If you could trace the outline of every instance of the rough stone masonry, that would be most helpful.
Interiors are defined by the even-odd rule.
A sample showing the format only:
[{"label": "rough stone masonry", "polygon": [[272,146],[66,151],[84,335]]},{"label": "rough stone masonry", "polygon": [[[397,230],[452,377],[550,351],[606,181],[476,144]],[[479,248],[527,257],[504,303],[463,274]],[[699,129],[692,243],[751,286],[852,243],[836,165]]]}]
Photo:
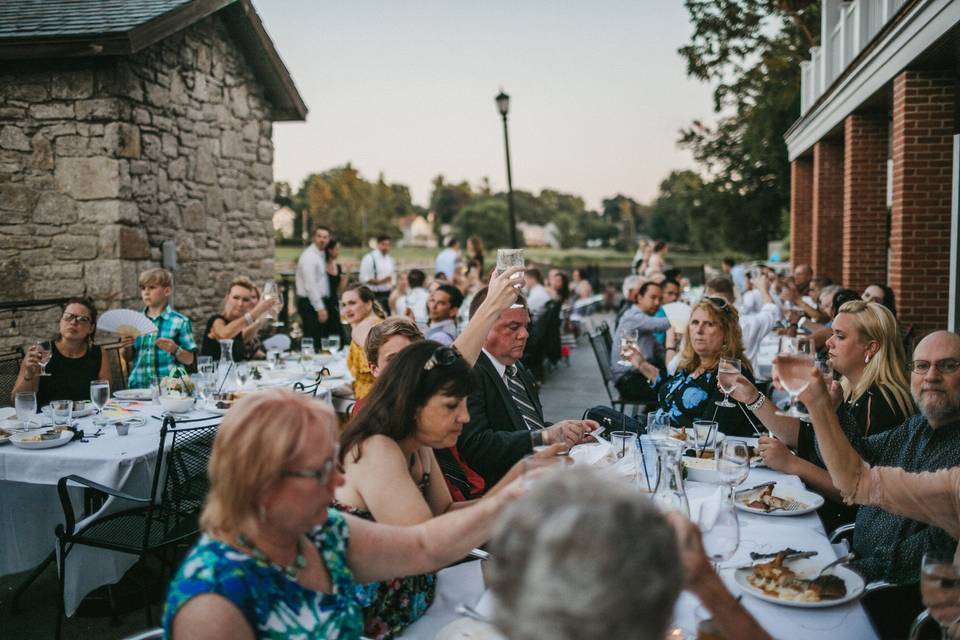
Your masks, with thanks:
[{"label": "rough stone masonry", "polygon": [[[219,17],[212,16],[130,57],[16,63],[0,68],[0,300],[36,299],[77,295],[91,295],[102,311],[109,307],[141,308],[136,279],[140,270],[160,265],[162,241],[173,239],[177,244],[178,269],[175,274],[175,307],[192,319],[195,331],[202,331],[207,317],[218,309],[230,279],[242,273],[261,283],[273,272],[272,190],[273,170],[272,119],[265,93]],[[0,351],[55,331],[58,310],[29,314],[0,313]]]}]

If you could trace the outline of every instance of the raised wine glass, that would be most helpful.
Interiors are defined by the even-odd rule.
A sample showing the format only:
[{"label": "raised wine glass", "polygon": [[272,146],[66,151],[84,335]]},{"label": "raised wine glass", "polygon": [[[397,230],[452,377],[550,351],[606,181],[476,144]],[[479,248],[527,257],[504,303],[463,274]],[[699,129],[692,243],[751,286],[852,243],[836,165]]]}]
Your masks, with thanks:
[{"label": "raised wine glass", "polygon": [[814,366],[814,355],[815,351],[812,339],[804,336],[781,336],[779,343],[779,352],[777,358],[777,373],[782,385],[790,395],[791,405],[787,412],[777,412],[777,415],[793,417],[803,420],[809,420],[809,416],[797,408],[797,397],[805,390],[809,383],[809,369]]},{"label": "raised wine glass", "polygon": [[[263,293],[264,300],[275,301],[275,308],[282,308],[283,302],[283,298],[275,281],[269,280],[264,284]],[[270,324],[276,327],[283,326],[283,323],[275,319],[274,311],[269,311],[264,316],[275,321]]]},{"label": "raised wine glass", "polygon": [[954,564],[952,558],[942,558],[930,553],[923,555],[921,570],[921,592],[924,604],[930,609],[932,617],[940,624],[942,640],[950,639],[950,631],[960,617],[960,604],[952,607],[931,606],[935,603],[951,602],[960,603],[960,568]]},{"label": "raised wine glass", "polygon": [[40,358],[39,363],[41,370],[40,376],[50,376],[53,374],[46,372],[45,368],[50,361],[52,356],[52,341],[48,340],[37,341],[36,344],[40,351]]},{"label": "raised wine glass", "polygon": [[741,363],[739,359],[727,358],[721,358],[719,362],[718,371],[718,385],[720,389],[724,394],[723,400],[714,402],[717,406],[728,407],[736,407],[737,405],[729,401],[729,395],[737,388],[737,379],[741,371]]},{"label": "raised wine glass", "polygon": [[[514,266],[524,267],[525,266],[523,249],[498,249],[497,254],[497,273],[499,274]],[[519,291],[523,286],[522,273],[519,273],[512,277],[518,282],[514,285]],[[522,308],[523,305],[515,303],[510,308]]]},{"label": "raised wine glass", "polygon": [[621,348],[620,353],[621,357],[617,364],[624,366],[632,366],[632,362],[628,358],[633,351],[638,349],[638,330],[625,330],[621,332]]}]

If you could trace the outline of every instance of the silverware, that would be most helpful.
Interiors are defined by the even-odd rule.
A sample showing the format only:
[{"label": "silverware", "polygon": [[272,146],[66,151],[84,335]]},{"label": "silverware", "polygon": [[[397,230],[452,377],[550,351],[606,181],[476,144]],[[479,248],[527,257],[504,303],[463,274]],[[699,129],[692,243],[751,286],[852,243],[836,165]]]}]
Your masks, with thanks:
[{"label": "silverware", "polygon": [[484,560],[489,560],[491,556],[487,551],[477,548],[475,548],[468,553],[469,556],[477,559]]},{"label": "silverware", "polygon": [[[756,554],[756,557],[749,563],[735,567],[734,570],[747,569],[752,569],[758,561],[765,560],[770,560],[776,557],[777,553],[771,554]],[[804,552],[797,552],[788,554],[784,556],[784,561],[791,560],[806,559],[818,555],[818,551],[806,551]]]},{"label": "silverware", "polygon": [[455,612],[460,615],[486,624],[492,624],[491,620],[468,605],[461,603],[456,607]]},{"label": "silverware", "polygon": [[746,493],[758,490],[768,486],[774,486],[776,483],[776,481],[769,481],[754,486],[752,487],[735,491],[735,494],[739,494]]},{"label": "silverware", "polygon": [[855,558],[855,554],[852,552],[840,557],[824,566],[820,570],[813,579],[816,579],[822,576],[827,570],[832,568],[838,565],[847,563]]}]

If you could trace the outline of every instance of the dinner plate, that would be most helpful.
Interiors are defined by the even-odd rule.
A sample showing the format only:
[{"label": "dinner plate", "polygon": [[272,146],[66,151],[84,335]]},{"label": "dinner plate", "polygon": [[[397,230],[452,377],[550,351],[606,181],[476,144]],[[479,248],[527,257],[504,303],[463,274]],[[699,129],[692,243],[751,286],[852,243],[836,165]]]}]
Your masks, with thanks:
[{"label": "dinner plate", "polygon": [[199,408],[204,411],[218,415],[225,415],[229,408],[218,408],[216,405],[216,401],[208,401]]},{"label": "dinner plate", "polygon": [[806,505],[799,509],[788,511],[780,509],[768,512],[760,509],[750,507],[742,502],[746,496],[747,492],[737,492],[734,502],[737,509],[750,513],[767,516],[793,516],[806,514],[814,511],[824,504],[824,498],[818,494],[811,492],[799,487],[776,483],[773,492],[774,497],[789,498]]},{"label": "dinner plate", "polygon": [[29,431],[52,426],[53,422],[51,418],[42,414],[37,414],[30,419],[28,426],[24,427],[20,420],[15,418],[10,418],[0,421],[0,427],[7,431],[20,432]]},{"label": "dinner plate", "polygon": [[434,640],[505,640],[504,636],[498,632],[496,628],[489,624],[468,618],[460,618],[445,626],[434,636]]},{"label": "dinner plate", "polygon": [[8,430],[0,429],[0,445],[6,444],[15,433]]},{"label": "dinner plate", "polygon": [[152,399],[151,390],[149,389],[127,389],[123,390],[118,390],[113,393],[113,397],[120,400],[146,400],[148,401]]},{"label": "dinner plate", "polygon": [[[842,598],[813,602],[782,599],[755,587],[748,582],[747,577],[752,573],[752,569],[745,568],[735,570],[734,579],[740,589],[749,595],[768,602],[784,606],[803,608],[823,608],[837,606],[853,601],[861,596],[865,588],[865,580],[861,575],[852,569],[842,565],[828,571],[845,582],[847,594]],[[803,560],[790,561],[788,565],[801,578],[808,578],[814,576],[826,563],[824,559],[812,558]]]},{"label": "dinner plate", "polygon": [[10,442],[17,447],[25,449],[46,449],[58,447],[69,443],[74,436],[73,432],[65,430],[60,433],[57,439],[34,441],[30,440],[39,436],[39,434],[34,432],[18,433],[10,437]]}]

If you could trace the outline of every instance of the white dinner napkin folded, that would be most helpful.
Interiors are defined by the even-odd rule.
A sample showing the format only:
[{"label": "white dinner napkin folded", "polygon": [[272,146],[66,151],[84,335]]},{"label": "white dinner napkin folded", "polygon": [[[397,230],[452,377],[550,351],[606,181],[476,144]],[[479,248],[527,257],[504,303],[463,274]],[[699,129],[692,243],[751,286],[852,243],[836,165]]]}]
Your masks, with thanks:
[{"label": "white dinner napkin folded", "polygon": [[717,487],[717,489],[708,495],[697,498],[689,499],[690,514],[691,520],[698,523],[704,528],[708,529],[712,527],[719,514],[722,501],[725,500],[725,487]]}]

